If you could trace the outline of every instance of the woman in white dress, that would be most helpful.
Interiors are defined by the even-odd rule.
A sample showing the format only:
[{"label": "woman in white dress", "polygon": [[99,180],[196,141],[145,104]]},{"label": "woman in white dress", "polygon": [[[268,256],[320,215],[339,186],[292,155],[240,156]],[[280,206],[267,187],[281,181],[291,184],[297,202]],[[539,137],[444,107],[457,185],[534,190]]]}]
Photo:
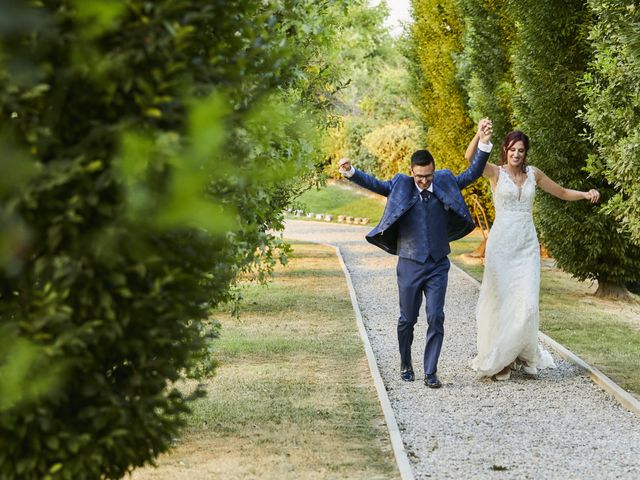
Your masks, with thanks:
[{"label": "woman in white dress", "polygon": [[[477,355],[471,363],[480,377],[492,377],[498,380],[508,380],[513,365],[521,364],[525,374],[536,375],[539,368],[555,367],[552,356],[539,345],[537,337],[539,321],[540,251],[532,214],[536,185],[550,194],[567,201],[588,200],[595,204],[599,199],[599,192],[593,189],[585,192],[563,188],[537,168],[527,165],[527,154],[529,147],[529,139],[523,132],[515,131],[508,134],[502,142],[500,165],[487,164],[484,174],[490,181],[495,209],[495,219],[487,241],[483,278],[476,312],[477,326]],[[491,131],[491,122],[486,118],[481,128]],[[470,145],[469,150],[475,149],[475,145]]]}]

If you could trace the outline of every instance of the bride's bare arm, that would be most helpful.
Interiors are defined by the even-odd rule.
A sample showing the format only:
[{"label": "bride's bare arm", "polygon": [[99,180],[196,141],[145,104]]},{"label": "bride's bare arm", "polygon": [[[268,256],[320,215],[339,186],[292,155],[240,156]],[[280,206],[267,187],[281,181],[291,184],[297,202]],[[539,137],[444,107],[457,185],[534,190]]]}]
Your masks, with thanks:
[{"label": "bride's bare arm", "polygon": [[479,141],[479,134],[476,132],[475,136],[473,137],[468,146],[464,155],[465,159],[469,162],[473,161],[472,160]]},{"label": "bride's bare arm", "polygon": [[[491,122],[488,118],[483,118],[479,123],[477,132],[469,144],[464,155],[466,160],[470,163],[472,161],[474,154],[477,148],[482,134],[487,135],[492,131]],[[497,179],[498,173],[498,167],[492,164],[487,163],[483,172],[483,175],[488,178],[493,182]]]},{"label": "bride's bare arm", "polygon": [[566,201],[588,200],[592,203],[598,203],[601,194],[596,190],[592,189],[586,192],[569,189],[562,187],[552,180],[538,168],[534,168],[534,172],[537,185],[549,194]]}]

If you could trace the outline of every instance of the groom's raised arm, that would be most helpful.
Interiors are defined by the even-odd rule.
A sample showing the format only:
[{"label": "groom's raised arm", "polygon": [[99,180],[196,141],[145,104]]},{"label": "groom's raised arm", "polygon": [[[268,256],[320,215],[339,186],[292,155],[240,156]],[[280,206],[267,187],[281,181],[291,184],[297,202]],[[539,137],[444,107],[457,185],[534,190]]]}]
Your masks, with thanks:
[{"label": "groom's raised arm", "polygon": [[491,152],[492,146],[491,142],[487,144],[480,142],[475,152],[475,154],[470,166],[464,171],[459,174],[456,178],[459,188],[462,189],[466,187],[482,176],[484,170]]},{"label": "groom's raised arm", "polygon": [[468,168],[456,177],[457,182],[460,189],[464,188],[472,183],[485,173],[485,169],[489,155],[492,149],[491,139],[492,133],[492,124],[491,120],[487,118],[483,118],[478,125],[478,131],[470,143],[465,154],[465,158],[469,161],[471,154],[475,154]]},{"label": "groom's raised arm", "polygon": [[362,187],[386,197],[390,193],[392,186],[392,181],[381,181],[376,178],[357,169],[352,166],[349,159],[344,158],[339,161],[339,172],[346,178]]}]

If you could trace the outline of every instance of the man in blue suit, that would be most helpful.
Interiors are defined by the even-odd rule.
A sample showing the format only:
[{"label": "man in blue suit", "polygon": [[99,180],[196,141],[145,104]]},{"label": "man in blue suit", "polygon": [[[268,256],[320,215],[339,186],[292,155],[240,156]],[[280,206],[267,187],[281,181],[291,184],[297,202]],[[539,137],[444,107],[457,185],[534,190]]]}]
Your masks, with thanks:
[{"label": "man in blue suit", "polygon": [[425,376],[425,385],[431,388],[438,388],[442,385],[437,375],[437,365],[444,336],[444,304],[450,265],[448,257],[450,250],[449,242],[460,238],[471,232],[475,226],[460,191],[482,176],[492,145],[490,141],[492,132],[490,120],[484,119],[478,125],[478,133],[472,142],[479,142],[472,162],[468,169],[456,176],[449,170],[435,170],[435,162],[428,150],[418,150],[411,157],[411,176],[399,173],[391,180],[383,181],[354,168],[346,157],[340,161],[340,172],[356,184],[388,198],[383,215],[378,225],[366,235],[366,240],[389,253],[398,255],[397,272],[400,312],[397,328],[401,365],[401,378],[406,381],[414,381],[414,375],[411,356],[414,329],[424,294],[426,301],[427,333],[423,360]]}]

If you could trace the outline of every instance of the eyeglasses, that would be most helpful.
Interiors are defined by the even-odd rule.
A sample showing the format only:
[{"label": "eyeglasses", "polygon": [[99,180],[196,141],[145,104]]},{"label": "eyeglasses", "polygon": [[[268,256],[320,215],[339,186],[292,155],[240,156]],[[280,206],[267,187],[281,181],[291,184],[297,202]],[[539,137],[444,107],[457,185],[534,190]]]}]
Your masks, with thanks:
[{"label": "eyeglasses", "polygon": [[421,181],[425,181],[432,180],[434,176],[433,174],[427,175],[421,175],[413,174],[413,176],[416,180]]}]

